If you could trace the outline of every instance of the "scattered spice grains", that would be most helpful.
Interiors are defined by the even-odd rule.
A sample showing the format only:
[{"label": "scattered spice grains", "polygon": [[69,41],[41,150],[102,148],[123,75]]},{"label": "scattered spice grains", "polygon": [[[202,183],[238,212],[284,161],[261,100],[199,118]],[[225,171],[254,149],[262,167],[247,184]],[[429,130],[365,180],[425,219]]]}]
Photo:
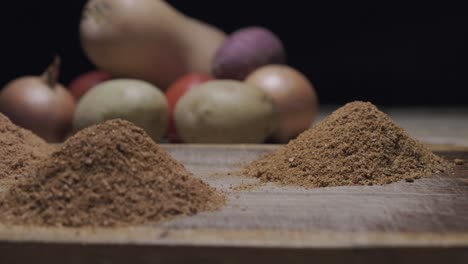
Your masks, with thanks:
[{"label": "scattered spice grains", "polygon": [[70,138],[39,167],[36,176],[28,178],[11,188],[0,205],[1,214],[0,221],[15,224],[25,224],[51,226],[79,227],[88,226],[116,226],[156,222],[178,215],[192,215],[201,211],[219,209],[225,202],[224,196],[201,181],[195,178],[179,163],[173,159],[161,148],[148,137],[143,130],[126,121],[120,120],[113,120],[83,130]]},{"label": "scattered spice grains", "polygon": [[0,113],[0,180],[4,181],[8,180],[14,180],[14,178],[21,178],[28,175],[33,166],[49,155],[52,149],[46,142],[31,132],[14,125],[7,117]]},{"label": "scattered spice grains", "polygon": [[404,180],[411,182],[418,178],[449,170],[451,165],[431,152],[411,137],[385,114],[381,112],[371,103],[359,102],[352,102],[339,109],[322,122],[302,134],[298,138],[282,148],[255,161],[246,167],[244,175],[258,178],[265,182],[275,182],[285,185],[295,185],[307,188],[332,186],[388,184],[397,181]]},{"label": "scattered spice grains", "polygon": [[256,189],[265,185],[265,182],[261,181],[256,181],[258,182],[250,183],[243,183],[240,185],[230,188],[231,190],[236,191],[250,191]]}]

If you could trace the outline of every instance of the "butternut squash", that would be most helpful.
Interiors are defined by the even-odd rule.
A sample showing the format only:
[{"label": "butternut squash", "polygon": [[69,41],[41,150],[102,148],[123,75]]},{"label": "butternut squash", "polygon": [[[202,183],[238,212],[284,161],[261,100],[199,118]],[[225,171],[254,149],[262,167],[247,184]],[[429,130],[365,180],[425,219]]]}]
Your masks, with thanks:
[{"label": "butternut squash", "polygon": [[111,74],[116,77],[135,78],[150,82],[164,90],[174,81],[183,75],[194,72],[209,74],[214,56],[226,37],[225,33],[214,27],[184,15],[176,10],[165,1],[159,0],[89,0],[85,7],[80,25],[80,33],[83,50],[87,56],[98,68]]}]

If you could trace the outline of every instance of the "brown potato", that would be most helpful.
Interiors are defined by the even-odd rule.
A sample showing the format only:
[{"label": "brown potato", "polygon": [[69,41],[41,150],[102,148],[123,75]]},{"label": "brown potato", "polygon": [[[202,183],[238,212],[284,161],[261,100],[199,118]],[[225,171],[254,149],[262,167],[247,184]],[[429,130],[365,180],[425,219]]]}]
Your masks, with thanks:
[{"label": "brown potato", "polygon": [[142,128],[156,141],[160,140],[165,133],[168,121],[168,106],[167,101],[163,93],[156,87],[144,81],[128,79],[116,79],[99,84],[91,89],[83,96],[79,102],[74,116],[73,125],[75,131],[82,129],[89,126],[113,119],[123,119],[129,121]]},{"label": "brown potato", "polygon": [[227,80],[215,80],[200,85],[193,88],[182,97],[176,105],[175,114],[175,120],[178,133],[183,141],[189,143],[244,143],[248,144],[261,143],[273,132],[277,125],[278,121],[278,112],[271,98],[258,88],[250,86],[242,82]]}]

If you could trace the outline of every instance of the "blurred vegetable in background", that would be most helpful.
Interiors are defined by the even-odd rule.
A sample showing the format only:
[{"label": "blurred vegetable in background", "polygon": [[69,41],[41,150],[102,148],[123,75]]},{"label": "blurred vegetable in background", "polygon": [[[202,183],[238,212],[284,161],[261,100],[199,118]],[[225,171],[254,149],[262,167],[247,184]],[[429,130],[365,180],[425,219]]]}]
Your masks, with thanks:
[{"label": "blurred vegetable in background", "polygon": [[167,89],[165,93],[168,101],[169,111],[169,116],[168,135],[167,133],[168,138],[171,143],[181,143],[179,136],[178,137],[174,119],[174,115],[175,107],[179,99],[189,90],[195,86],[205,82],[214,79],[210,76],[205,74],[190,74],[179,79]]},{"label": "blurred vegetable in background", "polygon": [[175,113],[175,121],[178,134],[183,141],[189,143],[218,143],[227,144],[244,143],[248,144],[257,143],[263,143],[266,138],[276,129],[278,118],[278,113],[275,105],[272,99],[259,89],[248,85],[243,82],[228,80],[214,80],[199,85],[188,91],[179,101],[176,106]]},{"label": "blurred vegetable in background", "polygon": [[60,66],[60,60],[57,56],[53,62],[41,76],[26,76],[15,79],[6,85],[0,92],[0,112],[4,114],[11,119],[11,121],[20,126],[29,129],[44,139],[50,142],[58,142],[62,140],[70,130],[75,104],[74,99],[65,87],[58,82]]},{"label": "blurred vegetable in background", "polygon": [[270,64],[281,64],[286,62],[286,57],[283,45],[280,39],[272,32],[266,28],[258,27],[250,27],[236,31],[229,36],[218,51],[214,59],[212,67],[212,72],[215,77],[219,79],[230,79],[243,80],[254,70],[262,66]]},{"label": "blurred vegetable in background", "polygon": [[159,141],[166,132],[168,113],[167,101],[163,93],[156,87],[151,84],[141,80],[125,79],[116,79],[100,83],[83,96],[79,102],[74,116],[73,125],[75,132],[92,125],[118,118],[130,121],[142,128],[156,141]]},{"label": "blurred vegetable in background", "polygon": [[225,34],[214,27],[179,13],[165,1],[157,0],[90,0],[85,7],[80,25],[81,39],[82,46],[89,59],[100,69],[111,74],[116,77],[135,78],[150,82],[163,89],[167,88],[172,83],[183,75],[195,72],[209,74],[214,55],[225,38]]},{"label": "blurred vegetable in background", "polygon": [[313,86],[309,80],[300,72],[288,66],[282,65],[269,65],[258,69],[248,76],[246,83],[259,88],[272,97],[278,107],[280,114],[280,123],[278,127],[272,135],[273,141],[279,143],[286,143],[291,139],[296,137],[311,126],[319,110],[317,95]]},{"label": "blurred vegetable in background", "polygon": [[71,93],[74,97],[77,101],[78,100],[90,89],[96,85],[104,81],[111,79],[112,77],[111,75],[105,72],[99,71],[91,71],[86,73],[85,73],[77,77],[71,81],[68,87]]}]

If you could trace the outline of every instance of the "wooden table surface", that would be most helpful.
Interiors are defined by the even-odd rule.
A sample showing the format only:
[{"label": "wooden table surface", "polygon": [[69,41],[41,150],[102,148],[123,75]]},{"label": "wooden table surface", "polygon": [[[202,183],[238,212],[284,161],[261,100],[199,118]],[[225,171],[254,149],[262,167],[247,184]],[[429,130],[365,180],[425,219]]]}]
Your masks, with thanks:
[{"label": "wooden table surface", "polygon": [[[449,263],[466,263],[468,256],[468,175],[466,166],[457,168],[455,175],[447,176],[439,175],[419,180],[413,183],[401,182],[384,186],[323,188],[306,190],[294,187],[281,187],[271,184],[244,190],[236,190],[237,186],[248,184],[256,181],[239,176],[236,172],[242,164],[266,152],[273,150],[275,146],[165,146],[171,154],[196,175],[228,195],[229,202],[222,211],[202,213],[192,217],[182,217],[160,224],[114,229],[75,229],[24,227],[0,227],[0,263],[78,263],[186,263],[193,260],[202,263],[267,263],[298,262],[316,260],[322,263],[379,263],[392,263],[397,260],[407,263],[423,259],[428,263],[438,263],[443,260]],[[468,152],[441,152],[448,159],[459,158],[468,159]]]},{"label": "wooden table surface", "polygon": [[[182,217],[158,224],[114,229],[74,229],[0,226],[0,263],[196,263],[312,263],[408,263],[468,263],[468,165],[457,166],[454,175],[437,175],[419,180],[413,183],[400,182],[384,186],[357,186],[311,189],[307,190],[295,187],[281,187],[274,184],[255,186],[256,180],[243,177],[237,173],[243,164],[278,147],[266,145],[207,146],[185,145],[163,145],[168,151],[198,177],[226,193],[229,201],[225,208],[216,212],[205,212],[192,217]],[[425,142],[435,142],[445,144],[430,147],[449,160],[457,158],[468,160],[468,146],[464,145],[466,117],[462,115],[459,120],[451,122],[452,128],[438,130],[426,137],[425,131],[447,119],[436,119],[421,121],[427,128],[421,129],[406,115],[401,124],[419,139]],[[236,188],[254,183],[250,189]],[[398,120],[398,110],[392,115]]]}]

